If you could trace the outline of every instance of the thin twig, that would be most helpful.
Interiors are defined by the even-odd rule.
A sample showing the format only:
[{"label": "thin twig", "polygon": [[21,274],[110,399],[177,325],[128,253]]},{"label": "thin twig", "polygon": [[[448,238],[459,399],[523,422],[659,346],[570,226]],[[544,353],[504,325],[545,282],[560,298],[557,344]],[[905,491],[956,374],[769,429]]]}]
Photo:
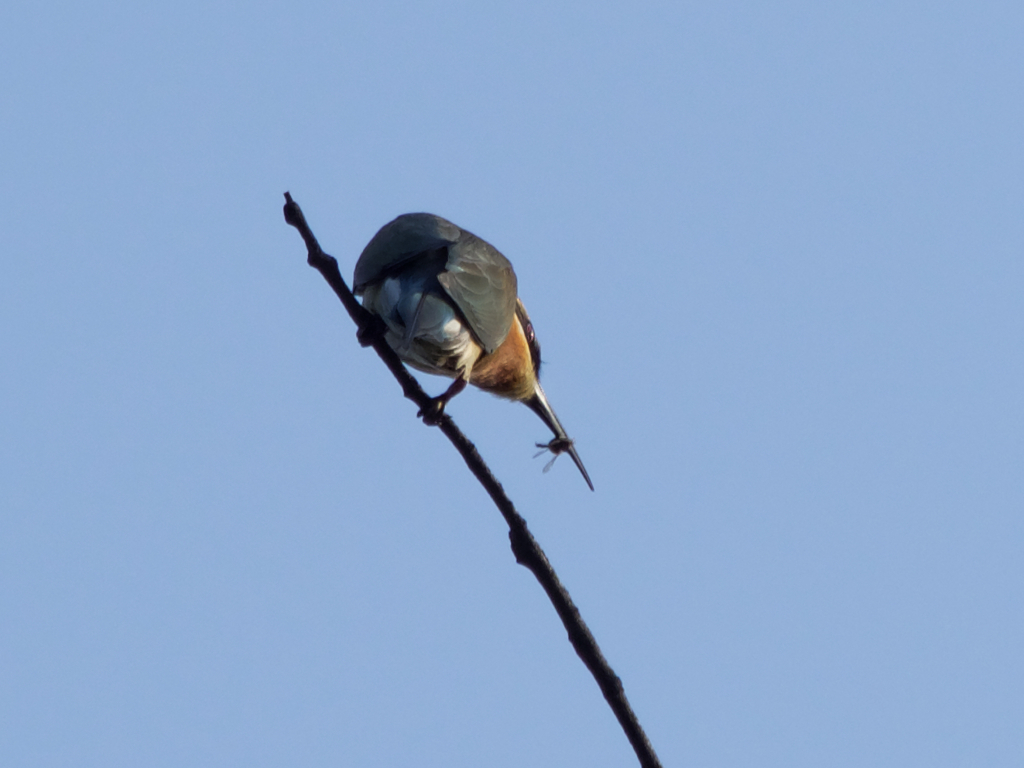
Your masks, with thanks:
[{"label": "thin twig", "polygon": [[[625,695],[621,681],[608,664],[590,631],[538,543],[473,444],[446,413],[442,413],[436,423],[451,442],[492,499],[509,526],[512,550],[517,562],[530,570],[543,587],[564,625],[573,648],[592,674],[634,749],[643,768],[660,768],[660,763]],[[309,265],[317,269],[335,292],[358,327],[358,337],[363,345],[372,346],[401,385],[404,396],[417,404],[422,412],[427,413],[433,401],[423,390],[379,332],[375,332],[377,319],[360,305],[341,276],[336,260],[323,251],[308,225],[300,208],[286,191],[284,211],[285,221],[299,231],[307,247]]]}]

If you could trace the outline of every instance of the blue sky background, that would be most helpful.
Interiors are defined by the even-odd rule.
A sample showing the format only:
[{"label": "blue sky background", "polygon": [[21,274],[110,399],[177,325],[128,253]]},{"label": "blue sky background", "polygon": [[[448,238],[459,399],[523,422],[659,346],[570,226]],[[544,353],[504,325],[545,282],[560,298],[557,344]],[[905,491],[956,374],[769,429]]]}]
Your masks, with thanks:
[{"label": "blue sky background", "polygon": [[532,443],[550,437],[528,409],[469,391],[450,406],[526,517],[598,638],[666,766],[1006,766],[1024,763],[1024,45],[1024,6],[1013,2],[553,3],[42,3],[5,3],[0,16],[0,754],[3,766],[618,766],[635,764],[630,748],[535,580],[512,560],[503,521],[440,433],[422,426],[377,357],[357,345],[353,327],[280,214],[289,189],[346,275],[376,229],[402,211],[435,211],[492,242],[512,260],[545,353],[544,385],[595,481],[592,495],[566,457],[545,475]]}]

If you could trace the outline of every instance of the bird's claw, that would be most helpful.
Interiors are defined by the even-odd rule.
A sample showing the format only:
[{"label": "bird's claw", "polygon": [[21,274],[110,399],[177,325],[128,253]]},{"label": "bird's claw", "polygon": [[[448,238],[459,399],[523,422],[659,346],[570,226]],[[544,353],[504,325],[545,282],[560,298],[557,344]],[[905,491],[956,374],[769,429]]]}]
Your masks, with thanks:
[{"label": "bird's claw", "polygon": [[428,405],[417,413],[417,417],[422,418],[425,424],[429,426],[436,426],[440,421],[445,409],[446,401],[443,397],[436,397],[431,399]]},{"label": "bird's claw", "polygon": [[358,343],[363,347],[367,347],[371,346],[378,340],[384,336],[387,331],[387,326],[381,318],[373,314],[367,313],[363,323],[358,326],[356,335]]},{"label": "bird's claw", "polygon": [[431,399],[427,407],[418,412],[417,416],[422,418],[425,424],[429,426],[436,426],[440,421],[447,403],[456,395],[462,391],[468,383],[464,377],[458,376],[445,392],[438,396]]}]

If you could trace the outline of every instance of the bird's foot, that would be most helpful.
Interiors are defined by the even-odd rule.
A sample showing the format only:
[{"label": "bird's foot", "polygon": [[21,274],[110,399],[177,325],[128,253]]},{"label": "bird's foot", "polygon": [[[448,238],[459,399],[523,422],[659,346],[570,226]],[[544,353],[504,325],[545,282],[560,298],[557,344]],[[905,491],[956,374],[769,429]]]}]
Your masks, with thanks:
[{"label": "bird's foot", "polygon": [[426,407],[422,409],[417,413],[417,417],[422,418],[424,422],[427,426],[436,426],[440,421],[444,413],[444,409],[447,402],[443,395],[431,399]]},{"label": "bird's foot", "polygon": [[370,313],[366,313],[363,323],[358,326],[356,335],[358,341],[361,346],[366,347],[372,346],[374,343],[385,335],[387,331],[387,327],[383,320],[378,316]]},{"label": "bird's foot", "polygon": [[440,421],[447,403],[456,395],[466,388],[467,380],[460,375],[449,387],[446,391],[437,397],[431,399],[426,407],[420,410],[417,415],[429,426],[436,426]]}]

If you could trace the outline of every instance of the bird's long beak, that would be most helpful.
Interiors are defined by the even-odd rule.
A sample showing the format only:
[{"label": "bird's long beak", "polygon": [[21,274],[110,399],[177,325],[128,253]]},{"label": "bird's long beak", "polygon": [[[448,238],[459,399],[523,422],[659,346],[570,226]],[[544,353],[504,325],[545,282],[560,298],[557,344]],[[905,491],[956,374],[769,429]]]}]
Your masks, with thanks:
[{"label": "bird's long beak", "polygon": [[541,386],[537,381],[535,394],[530,398],[524,401],[527,406],[531,408],[553,432],[557,441],[563,441],[562,447],[549,446],[555,453],[564,452],[569,454],[580,471],[583,477],[592,491],[594,487],[584,466],[576,450],[573,442],[567,435],[558,418],[551,407]]}]

